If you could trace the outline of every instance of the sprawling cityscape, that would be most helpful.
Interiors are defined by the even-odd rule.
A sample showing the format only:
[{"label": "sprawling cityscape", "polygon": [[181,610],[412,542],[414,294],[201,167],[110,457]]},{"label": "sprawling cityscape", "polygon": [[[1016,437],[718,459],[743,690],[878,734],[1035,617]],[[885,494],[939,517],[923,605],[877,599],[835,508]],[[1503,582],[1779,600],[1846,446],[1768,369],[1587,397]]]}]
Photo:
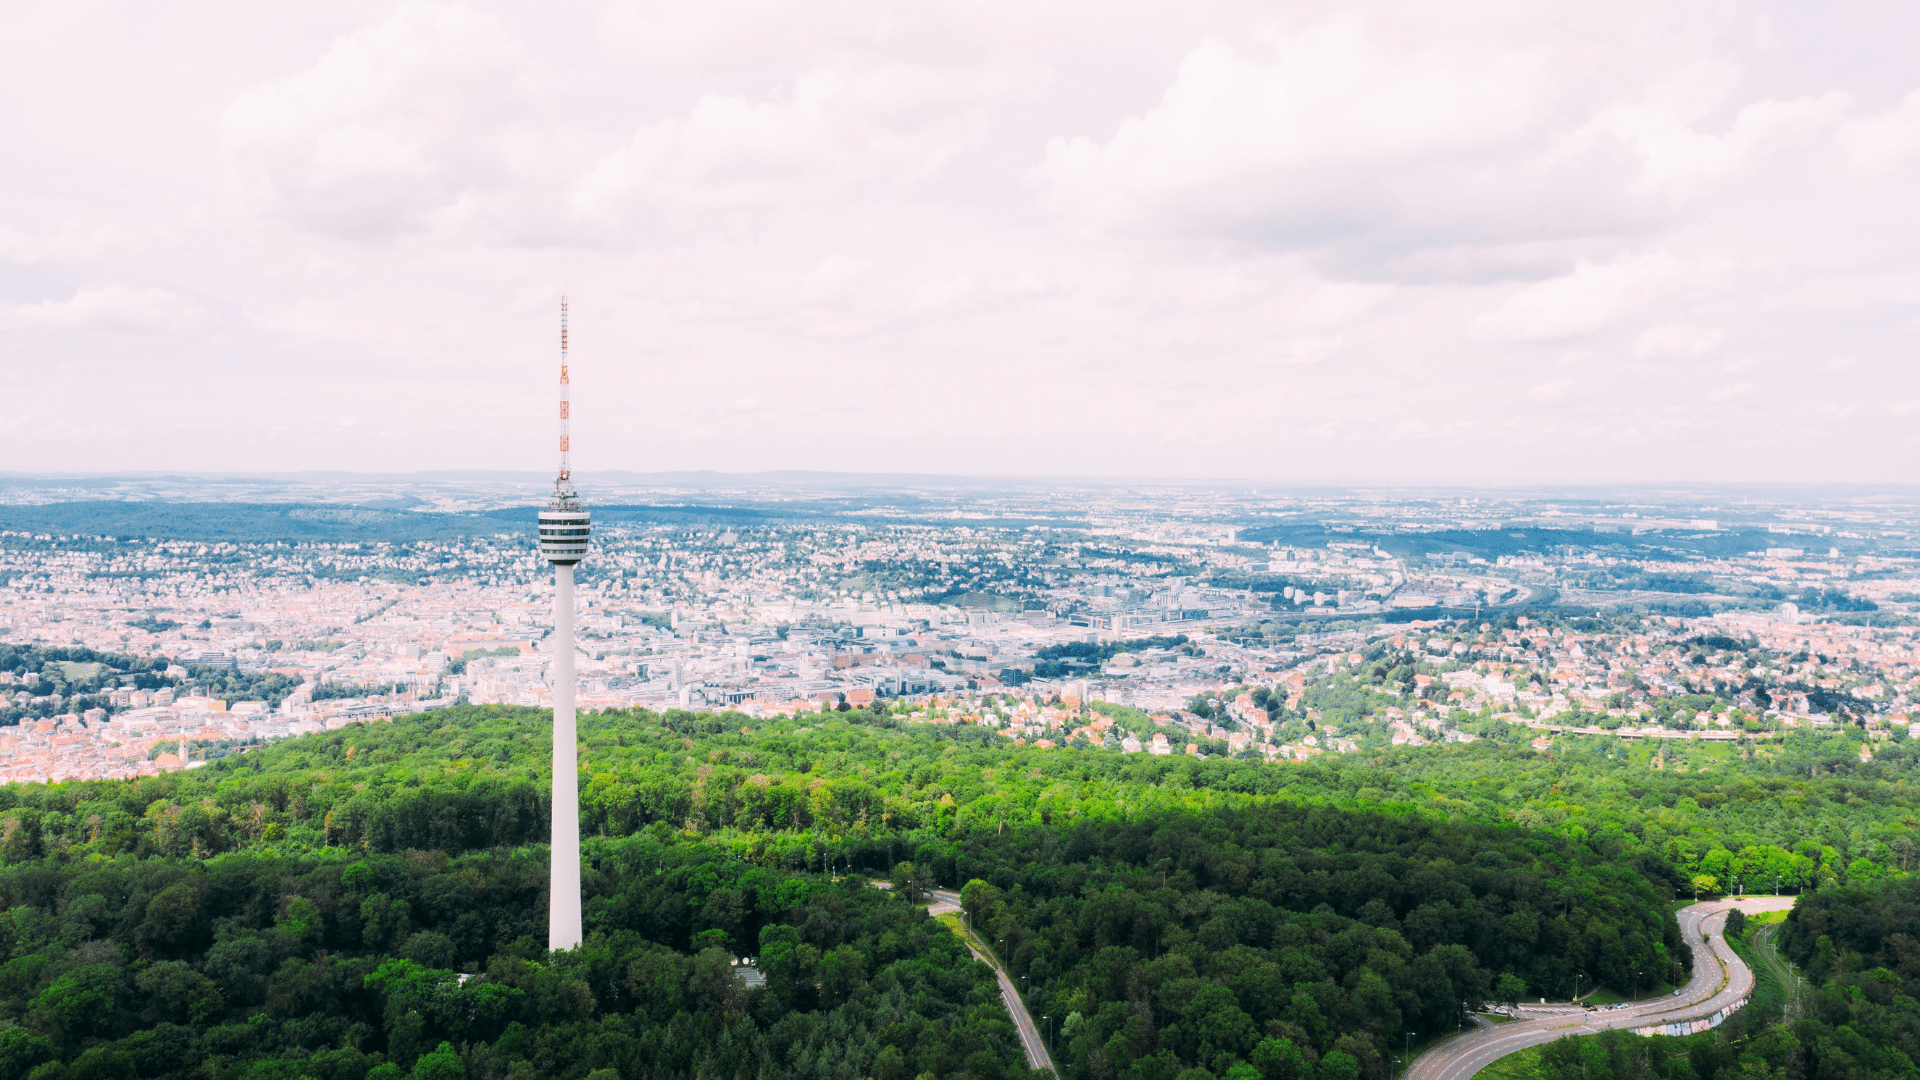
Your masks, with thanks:
[{"label": "sprawling cityscape", "polygon": [[[900,478],[724,479],[707,489],[630,477],[601,482],[592,557],[579,565],[577,692],[581,709],[734,710],[748,718],[854,708],[883,710],[909,723],[982,725],[1021,743],[1293,761],[1387,745],[1470,740],[1524,729],[1537,747],[1580,736],[1671,740],[1673,768],[1701,768],[1715,743],[1754,753],[1796,726],[1856,725],[1870,745],[1903,729],[1920,694],[1915,668],[1920,559],[1912,497],[1879,493],[1826,501],[1782,492],[1367,493],[1128,485],[937,484]],[[521,481],[404,481],[381,502],[349,485],[242,479],[219,490],[195,481],[12,479],[0,529],[1,777],[36,780],[140,775],[199,765],[268,740],[461,702],[551,707],[553,700],[553,571],[537,553]]]}]

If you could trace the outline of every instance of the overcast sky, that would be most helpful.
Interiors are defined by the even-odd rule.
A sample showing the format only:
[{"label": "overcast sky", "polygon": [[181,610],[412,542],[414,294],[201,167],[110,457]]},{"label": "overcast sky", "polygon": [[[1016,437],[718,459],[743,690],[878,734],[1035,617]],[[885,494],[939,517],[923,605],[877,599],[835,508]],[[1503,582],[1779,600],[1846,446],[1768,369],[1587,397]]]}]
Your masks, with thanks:
[{"label": "overcast sky", "polygon": [[0,471],[552,468],[558,297],[572,296],[576,468],[887,471],[1470,482],[1628,480],[1914,481],[1920,442],[1920,9],[1909,3],[1421,3],[836,2],[163,4],[77,1],[0,7]]}]

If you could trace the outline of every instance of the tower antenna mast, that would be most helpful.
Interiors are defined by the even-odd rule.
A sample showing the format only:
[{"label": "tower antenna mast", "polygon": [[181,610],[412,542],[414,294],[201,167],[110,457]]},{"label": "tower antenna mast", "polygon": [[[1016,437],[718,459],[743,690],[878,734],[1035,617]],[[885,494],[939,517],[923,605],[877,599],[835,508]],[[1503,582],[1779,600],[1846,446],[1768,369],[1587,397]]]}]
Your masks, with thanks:
[{"label": "tower antenna mast", "polygon": [[570,481],[570,390],[568,324],[568,299],[563,295],[560,310],[560,367],[558,408],[559,422],[559,445],[560,455],[557,481],[563,483]]},{"label": "tower antenna mast", "polygon": [[561,297],[561,359],[559,389],[559,466],[552,495],[538,516],[541,553],[553,564],[555,581],[552,680],[553,720],[549,949],[572,950],[583,940],[576,712],[574,566],[586,556],[590,531],[590,515],[570,482],[570,384],[568,360],[567,299]]}]

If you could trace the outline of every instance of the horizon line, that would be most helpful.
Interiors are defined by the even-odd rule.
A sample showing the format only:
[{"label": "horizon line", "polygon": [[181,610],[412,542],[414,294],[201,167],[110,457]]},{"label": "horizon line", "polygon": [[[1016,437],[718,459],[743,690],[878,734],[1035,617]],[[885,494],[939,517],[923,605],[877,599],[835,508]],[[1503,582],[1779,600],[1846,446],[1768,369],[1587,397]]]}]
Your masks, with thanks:
[{"label": "horizon line", "polygon": [[[1467,480],[1303,479],[1239,476],[1049,474],[984,474],[775,469],[735,473],[711,469],[651,471],[605,469],[573,471],[577,478],[632,482],[653,482],[670,486],[691,481],[786,483],[823,482],[906,485],[935,483],[1020,484],[1070,482],[1102,486],[1153,485],[1190,486],[1221,485],[1254,488],[1354,491],[1368,489],[1498,491],[1565,491],[1616,488],[1637,489],[1811,491],[1815,490],[1904,492],[1920,495],[1920,484],[1885,481],[1792,481],[1619,479],[1471,481]],[[321,481],[506,482],[545,483],[552,479],[545,472],[530,470],[418,470],[410,472],[365,472],[342,470],[258,471],[168,470],[32,471],[0,470],[0,482],[76,480]]]}]

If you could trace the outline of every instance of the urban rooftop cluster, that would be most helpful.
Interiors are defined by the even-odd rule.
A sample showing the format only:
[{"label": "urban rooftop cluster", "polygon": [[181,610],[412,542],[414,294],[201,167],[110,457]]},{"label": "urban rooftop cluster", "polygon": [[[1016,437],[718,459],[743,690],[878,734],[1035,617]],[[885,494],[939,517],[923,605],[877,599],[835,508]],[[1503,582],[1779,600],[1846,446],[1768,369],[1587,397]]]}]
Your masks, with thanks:
[{"label": "urban rooftop cluster", "polygon": [[[1902,519],[1783,512],[1750,524],[1616,508],[1575,520],[1553,507],[1346,501],[1337,506],[1250,496],[1132,500],[1113,494],[1072,521],[1064,496],[1032,495],[911,516],[883,502],[801,522],[768,515],[714,524],[604,511],[578,576],[577,694],[581,708],[732,709],[750,716],[831,708],[879,709],[906,722],[975,723],[1036,744],[1290,760],[1375,747],[1488,738],[1599,737],[1758,745],[1796,728],[1852,727],[1864,742],[1902,735],[1916,695],[1912,608],[1920,598],[1920,568]],[[411,538],[259,538],[243,513],[224,539],[0,529],[0,777],[118,776],[188,766],[273,738],[462,701],[538,707],[552,703],[552,575],[525,527]]]}]

